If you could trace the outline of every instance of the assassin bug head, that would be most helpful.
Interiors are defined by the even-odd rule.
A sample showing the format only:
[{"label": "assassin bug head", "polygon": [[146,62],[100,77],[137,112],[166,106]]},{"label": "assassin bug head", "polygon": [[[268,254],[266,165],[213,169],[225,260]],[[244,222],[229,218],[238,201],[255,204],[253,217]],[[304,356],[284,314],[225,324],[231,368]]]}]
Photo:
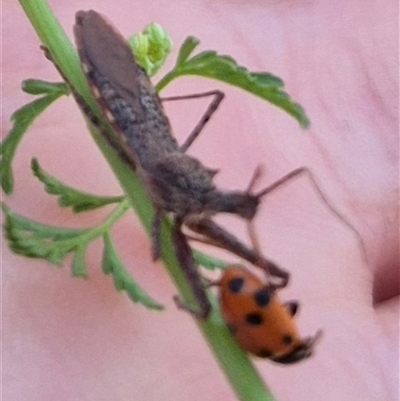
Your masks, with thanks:
[{"label": "assassin bug head", "polygon": [[[256,213],[262,198],[274,189],[278,187],[283,183],[290,179],[293,174],[292,172],[289,178],[286,176],[282,179],[274,183],[270,186],[262,190],[257,193],[253,193],[254,187],[261,177],[264,169],[260,165],[256,167],[247,188],[244,192],[231,192],[227,194],[224,194],[226,211],[230,209],[236,214],[250,222],[252,221]],[[256,241],[255,235],[253,236],[251,241]]]},{"label": "assassin bug head", "polygon": [[206,198],[207,209],[220,212],[235,214],[248,221],[252,220],[256,214],[259,203],[259,197],[258,197],[247,192],[237,191],[223,192],[215,191]]},{"label": "assassin bug head", "polygon": [[[321,335],[320,331],[313,337],[301,339],[293,318],[298,309],[298,302],[281,303],[277,293],[278,287],[262,280],[250,271],[239,265],[233,265],[226,269],[217,284],[220,288],[220,307],[222,315],[227,325],[238,342],[245,350],[259,357],[270,359],[278,363],[287,364],[298,362],[311,356],[315,342]],[[249,233],[255,249],[259,248],[252,228],[249,224]]]},{"label": "assassin bug head", "polygon": [[219,206],[219,210],[228,213],[233,213],[238,215],[248,221],[251,221],[254,217],[257,211],[261,199],[264,193],[258,194],[253,194],[252,191],[262,172],[261,166],[258,166],[255,170],[253,174],[246,190],[245,191],[215,192],[212,195],[211,199],[209,199],[209,203],[215,205],[214,208]]},{"label": "assassin bug head", "polygon": [[242,214],[240,214],[241,216],[249,221],[251,221],[255,215],[259,204],[263,195],[256,194],[252,194],[252,190],[262,174],[262,166],[257,166],[250,181],[246,190],[242,195],[242,199],[239,199],[238,204],[238,210],[240,210]]}]

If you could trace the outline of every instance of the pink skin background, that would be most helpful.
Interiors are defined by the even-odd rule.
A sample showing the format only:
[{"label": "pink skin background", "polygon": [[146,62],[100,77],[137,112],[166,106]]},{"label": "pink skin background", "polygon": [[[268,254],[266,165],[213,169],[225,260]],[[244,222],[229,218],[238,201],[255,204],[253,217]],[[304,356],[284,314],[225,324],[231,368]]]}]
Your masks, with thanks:
[{"label": "pink skin background", "polygon": [[[215,182],[222,188],[245,188],[256,166],[262,164],[265,171],[259,186],[267,185],[296,167],[309,166],[326,194],[363,236],[367,252],[367,262],[353,234],[331,214],[321,202],[306,177],[299,178],[265,199],[255,222],[265,254],[292,273],[291,285],[282,292],[282,299],[299,299],[302,306],[298,320],[302,335],[310,335],[320,328],[325,332],[312,360],[287,368],[262,360],[254,361],[278,400],[339,401],[398,401],[399,368],[398,137],[398,6],[396,1],[260,1],[108,1],[52,1],[52,6],[70,38],[76,10],[92,8],[106,15],[128,37],[153,20],[165,26],[175,42],[175,52],[167,66],[171,67],[179,45],[189,33],[201,39],[200,49],[215,49],[255,71],[270,71],[284,79],[288,93],[305,107],[313,125],[304,132],[289,115],[245,92],[204,79],[189,76],[170,85],[163,95],[187,94],[220,87],[227,94],[223,105],[190,151],[206,165],[222,169]],[[166,312],[150,312],[115,291],[111,278],[102,274],[100,267],[102,242],[93,243],[87,254],[89,280],[71,279],[69,269],[70,257],[60,270],[40,260],[31,260],[12,254],[4,243],[2,251],[2,291],[3,399],[8,401],[133,400],[230,400],[236,399],[191,318],[173,306],[172,297],[176,292],[160,263],[151,263],[148,239],[134,216],[129,212],[113,231],[115,242],[129,270],[155,298],[167,306]],[[29,171],[30,158],[36,156],[45,170],[72,186],[102,195],[120,194],[119,186],[87,131],[83,120],[72,98],[62,98],[33,124],[20,146],[14,162],[15,194],[2,198],[14,211],[44,223],[72,227],[86,227],[100,223],[112,208],[75,216],[70,210],[60,209]],[[60,77],[39,49],[39,41],[17,1],[3,1],[3,95],[2,134],[9,132],[11,113],[33,98],[19,90],[22,79],[31,78],[59,81]],[[177,138],[182,141],[201,116],[208,100],[168,103],[167,107]],[[243,222],[233,218],[218,219],[246,240]],[[237,257],[224,255],[236,263]]]}]

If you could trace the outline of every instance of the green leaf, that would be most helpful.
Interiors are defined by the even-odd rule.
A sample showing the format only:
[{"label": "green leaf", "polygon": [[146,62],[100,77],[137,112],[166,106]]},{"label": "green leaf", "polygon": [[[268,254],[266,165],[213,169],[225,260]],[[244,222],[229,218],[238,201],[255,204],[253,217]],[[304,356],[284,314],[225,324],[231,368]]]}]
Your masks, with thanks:
[{"label": "green leaf", "polygon": [[27,129],[40,114],[53,102],[63,94],[60,92],[47,95],[35,100],[19,109],[12,115],[13,126],[8,135],[0,145],[0,155],[2,156],[0,161],[1,179],[1,185],[5,193],[10,194],[13,190],[13,185],[12,162],[18,145]]},{"label": "green leaf", "polygon": [[104,239],[104,248],[102,264],[102,269],[105,274],[112,274],[115,286],[118,291],[125,291],[133,302],[139,302],[149,309],[162,310],[163,306],[158,303],[147,294],[132,277],[122,263],[119,257],[109,234],[105,233],[103,237]]},{"label": "green leaf", "polygon": [[112,203],[118,203],[124,198],[123,196],[113,197],[104,197],[98,196],[82,191],[80,191],[66,185],[49,174],[44,171],[40,166],[36,158],[33,158],[31,162],[31,167],[35,176],[42,182],[44,183],[46,192],[53,195],[59,195],[58,204],[62,207],[72,207],[73,211],[78,213],[79,212],[87,211],[102,207]]},{"label": "green leaf", "polygon": [[293,101],[287,93],[283,90],[284,86],[284,82],[278,77],[270,73],[264,72],[252,72],[237,63],[232,57],[225,55],[220,55],[213,51],[204,51],[182,62],[177,63],[174,69],[167,74],[156,86],[156,90],[159,91],[175,78],[185,75],[195,75],[218,80],[245,90],[271,103],[285,111],[289,114],[296,118],[302,128],[307,128],[310,122],[302,106]]},{"label": "green leaf", "polygon": [[32,95],[49,94],[54,94],[65,95],[69,94],[69,89],[66,83],[62,82],[55,83],[41,80],[33,79],[27,79],[22,82],[22,90],[27,93]]},{"label": "green leaf", "polygon": [[270,73],[266,72],[251,72],[252,77],[257,80],[260,85],[270,85],[284,88],[284,83],[282,79]]},{"label": "green leaf", "polygon": [[271,74],[263,73],[263,74],[251,72],[244,67],[238,65],[232,57],[224,55],[219,55],[213,51],[205,51],[193,57],[187,61],[176,70],[179,75],[198,75],[219,80],[243,89],[268,101],[284,110],[297,119],[301,126],[305,128],[309,126],[309,121],[302,107],[298,104],[292,101],[290,97],[283,89],[283,81]]},{"label": "green leaf", "polygon": [[86,246],[80,246],[76,249],[72,265],[72,276],[75,277],[87,278],[88,275],[87,272],[85,261],[85,256]]},{"label": "green leaf", "polygon": [[55,265],[59,265],[67,254],[75,250],[85,242],[83,239],[88,230],[61,228],[42,224],[24,217],[15,213],[3,203],[2,207],[6,217],[4,225],[5,234],[10,248],[13,252],[27,257],[44,259]]},{"label": "green leaf", "polygon": [[184,63],[193,51],[198,45],[201,42],[196,37],[192,36],[188,36],[180,47],[177,59],[175,68],[179,66],[180,64]]}]

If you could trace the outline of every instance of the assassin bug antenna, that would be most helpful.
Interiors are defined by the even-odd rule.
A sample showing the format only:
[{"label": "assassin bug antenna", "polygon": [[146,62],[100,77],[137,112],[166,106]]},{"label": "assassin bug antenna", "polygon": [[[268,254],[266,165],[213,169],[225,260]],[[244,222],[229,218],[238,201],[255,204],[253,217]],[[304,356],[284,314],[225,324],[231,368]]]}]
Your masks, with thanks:
[{"label": "assassin bug antenna", "polygon": [[[202,218],[189,218],[184,223],[193,231],[202,237],[190,237],[190,239],[224,249],[242,258],[266,271],[276,281],[277,277],[281,281],[275,284],[278,289],[287,285],[290,278],[288,272],[283,269],[273,262],[267,259],[263,258],[261,248],[258,244],[254,230],[252,226],[252,220],[249,221],[249,237],[254,249],[250,248],[241,242],[238,238],[210,219]],[[262,190],[253,195],[251,193],[254,187],[262,175],[262,166],[258,166],[254,172],[246,190],[248,194],[258,200],[287,183],[292,179],[302,174],[307,174],[310,179],[311,183],[317,194],[322,201],[327,206],[331,213],[335,216],[351,230],[355,236],[363,253],[364,258],[366,258],[366,252],[363,240],[361,236],[357,230],[331,203],[320,188],[311,171],[304,167],[296,169],[281,178]]]},{"label": "assassin bug antenna", "polygon": [[291,180],[296,177],[303,174],[309,178],[311,184],[317,195],[320,199],[326,206],[330,212],[350,230],[354,235],[357,241],[362,253],[364,260],[368,262],[367,252],[365,246],[363,238],[359,232],[348,220],[331,202],[321,189],[318,183],[310,169],[306,167],[302,167],[296,169],[285,175],[267,187],[260,191],[254,195],[259,200],[268,194],[269,194],[280,187],[286,184]]},{"label": "assassin bug antenna", "polygon": [[[261,178],[263,171],[262,171],[263,169],[261,165],[260,165],[256,167],[255,171],[254,171],[247,188],[246,188],[245,192],[249,193],[249,195],[252,191],[254,187],[257,182]],[[259,195],[255,195],[256,197],[260,197]]]}]

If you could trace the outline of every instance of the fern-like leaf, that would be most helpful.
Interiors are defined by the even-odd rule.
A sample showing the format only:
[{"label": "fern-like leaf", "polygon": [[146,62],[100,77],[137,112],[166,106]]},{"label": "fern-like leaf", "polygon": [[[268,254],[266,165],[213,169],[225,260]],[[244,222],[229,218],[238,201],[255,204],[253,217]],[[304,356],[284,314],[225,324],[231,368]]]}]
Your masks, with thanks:
[{"label": "fern-like leaf", "polygon": [[103,235],[104,241],[104,248],[102,266],[103,272],[106,274],[111,274],[113,278],[115,287],[119,291],[125,291],[129,297],[134,302],[139,302],[149,309],[162,310],[163,306],[158,303],[145,292],[133,278],[129,273],[121,261],[119,257],[109,234],[107,233]]},{"label": "fern-like leaf", "polygon": [[60,86],[60,83],[44,83],[44,81],[28,80],[26,85],[28,93],[45,93],[45,95],[27,104],[14,112],[11,118],[13,126],[8,135],[0,145],[0,152],[1,158],[0,162],[1,178],[1,185],[4,192],[8,194],[12,193],[14,184],[13,180],[12,163],[17,147],[28,128],[39,115],[52,103],[61,96],[67,93],[66,85]]},{"label": "fern-like leaf", "polygon": [[106,205],[119,202],[124,198],[123,196],[105,197],[95,195],[82,191],[77,190],[63,183],[43,170],[40,166],[36,158],[33,158],[31,162],[31,167],[34,174],[41,182],[45,184],[45,189],[47,193],[58,196],[58,204],[62,207],[72,207],[73,211],[78,213],[79,212],[87,211],[102,207]]}]

